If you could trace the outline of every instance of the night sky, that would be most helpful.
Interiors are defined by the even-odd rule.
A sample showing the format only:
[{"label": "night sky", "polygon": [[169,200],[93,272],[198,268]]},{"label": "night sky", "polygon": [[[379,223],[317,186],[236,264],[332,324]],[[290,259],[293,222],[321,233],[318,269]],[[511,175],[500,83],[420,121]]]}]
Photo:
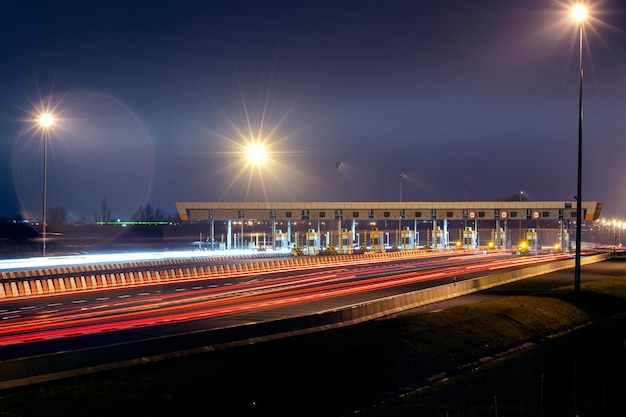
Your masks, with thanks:
[{"label": "night sky", "polygon": [[[522,191],[529,200],[573,200],[576,193],[578,123],[578,33],[564,2],[546,0],[344,1],[158,1],[1,1],[0,5],[0,217],[41,218],[43,167],[42,133],[32,123],[41,108],[54,109],[56,118],[48,143],[48,208],[65,207],[70,219],[91,221],[105,198],[114,218],[129,219],[139,206],[149,204],[174,215],[176,201],[253,201],[295,201],[356,201],[399,201],[400,171],[404,171],[403,201],[465,201],[501,200]],[[604,202],[603,216],[626,218],[626,6],[619,0],[595,2],[585,33],[583,200]],[[246,143],[263,142],[269,155],[257,172],[244,161]]]}]

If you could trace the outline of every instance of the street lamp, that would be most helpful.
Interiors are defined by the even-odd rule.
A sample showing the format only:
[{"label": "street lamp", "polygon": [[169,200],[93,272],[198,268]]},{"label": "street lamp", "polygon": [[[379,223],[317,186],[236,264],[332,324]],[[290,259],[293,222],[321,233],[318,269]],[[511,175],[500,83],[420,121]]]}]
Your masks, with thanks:
[{"label": "street lamp", "polygon": [[[336,167],[336,201],[338,204],[339,198],[339,168],[342,162],[338,161],[335,163]],[[340,216],[338,216],[337,219],[337,247],[339,247],[341,243],[341,233],[342,221]]]},{"label": "street lamp", "polygon": [[336,200],[338,203],[339,199],[339,168],[341,164],[340,160],[335,163],[336,165]]},{"label": "street lamp", "polygon": [[[518,234],[519,232],[519,237],[518,241],[520,242],[524,241],[522,234],[522,218],[520,215],[519,223],[519,227]],[[524,191],[522,190],[520,190],[519,197],[519,201],[522,202]],[[521,213],[521,209],[520,207],[520,211]]]},{"label": "street lamp", "polygon": [[256,180],[255,169],[258,170],[260,164],[264,161],[265,157],[265,150],[262,145],[258,144],[251,144],[247,149],[247,158],[251,165],[252,173],[252,196],[253,202],[256,202],[255,194],[256,184]]},{"label": "street lamp", "polygon": [[402,188],[403,182],[403,178],[406,172],[402,171],[400,173],[400,197],[399,201],[402,202],[403,197]]},{"label": "street lamp", "polygon": [[582,210],[582,131],[583,109],[583,35],[584,23],[587,17],[587,10],[585,6],[581,4],[577,4],[572,9],[572,18],[578,23],[579,33],[579,81],[578,136],[577,185],[577,189],[576,200],[577,204],[576,215],[576,237],[574,290],[577,295],[580,291],[581,257]]},{"label": "street lamp", "polygon": [[[398,248],[399,248],[402,242],[402,216],[401,214],[399,218],[398,229],[398,235],[397,244]],[[403,178],[405,174],[405,172],[404,171],[400,171],[399,178],[400,176],[400,196],[399,200],[401,204],[403,195],[402,193],[403,187],[402,189],[403,182]]]},{"label": "street lamp", "polygon": [[52,125],[54,121],[53,115],[49,113],[43,113],[38,117],[37,121],[42,132],[42,137],[44,149],[43,176],[43,182],[42,225],[42,256],[46,257],[46,243],[47,221],[47,145],[49,137],[49,129]]},{"label": "street lamp", "polygon": [[[465,190],[465,201],[466,205],[465,209],[468,210],[467,204],[468,202],[468,187],[470,183],[468,179],[464,182]],[[464,222],[464,231],[467,227],[467,220],[465,217]]]}]

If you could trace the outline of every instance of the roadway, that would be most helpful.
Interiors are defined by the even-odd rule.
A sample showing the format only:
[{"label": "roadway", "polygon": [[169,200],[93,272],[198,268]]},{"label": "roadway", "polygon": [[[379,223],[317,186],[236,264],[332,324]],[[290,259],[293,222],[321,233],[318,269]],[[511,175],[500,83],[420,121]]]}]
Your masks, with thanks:
[{"label": "roadway", "polygon": [[219,277],[190,279],[154,286],[139,286],[93,291],[82,291],[59,296],[26,297],[4,302],[0,311],[0,359],[4,360],[107,345],[114,345],[142,340],[160,340],[182,334],[187,340],[186,347],[228,343],[229,338],[206,338],[206,331],[221,329],[246,329],[229,337],[243,337],[253,335],[250,324],[269,323],[288,318],[304,316],[425,288],[462,280],[508,268],[519,267],[564,258],[568,255],[553,255],[536,257],[516,257],[501,252],[475,255],[426,257],[407,260],[343,262],[295,271],[275,271],[271,270],[242,274],[225,274]]}]

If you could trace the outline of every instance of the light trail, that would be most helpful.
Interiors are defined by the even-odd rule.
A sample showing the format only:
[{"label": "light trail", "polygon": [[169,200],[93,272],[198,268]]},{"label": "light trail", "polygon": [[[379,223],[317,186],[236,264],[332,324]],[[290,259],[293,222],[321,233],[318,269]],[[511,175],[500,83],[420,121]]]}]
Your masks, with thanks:
[{"label": "light trail", "polygon": [[109,301],[109,297],[97,297],[95,306],[86,300],[72,300],[69,304],[49,303],[45,306],[59,306],[58,310],[37,313],[35,307],[23,309],[20,313],[29,317],[16,317],[11,309],[3,315],[3,325],[0,329],[0,347],[63,338],[75,337],[87,334],[114,332],[121,330],[163,325],[170,323],[198,320],[266,309],[399,287],[442,278],[521,265],[528,265],[562,259],[561,255],[513,258],[486,261],[479,257],[469,264],[445,266],[446,261],[437,259],[430,262],[394,264],[384,262],[372,263],[367,267],[361,264],[351,265],[341,264],[344,268],[304,273],[270,279],[255,279],[218,286],[212,285],[199,290],[190,290],[152,295],[143,292],[134,297],[126,297],[118,304],[101,304]]},{"label": "light trail", "polygon": [[[254,255],[258,253],[252,250],[207,251],[191,251],[134,252],[126,252],[110,254],[76,255],[64,256],[24,258],[0,260],[0,271],[11,270],[22,270],[40,268],[67,266],[133,262],[167,260],[174,259],[186,259],[219,257],[222,258]],[[272,253],[283,254],[290,252],[285,250],[278,250]]]}]

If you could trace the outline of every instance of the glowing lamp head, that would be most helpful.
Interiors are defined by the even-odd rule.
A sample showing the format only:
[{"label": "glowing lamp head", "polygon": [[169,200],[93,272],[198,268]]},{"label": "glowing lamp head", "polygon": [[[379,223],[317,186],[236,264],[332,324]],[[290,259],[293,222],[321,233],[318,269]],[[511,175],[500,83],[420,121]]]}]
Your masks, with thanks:
[{"label": "glowing lamp head", "polygon": [[265,157],[265,153],[264,149],[261,145],[257,144],[255,144],[248,147],[247,152],[247,156],[249,161],[254,164],[258,164],[262,162],[263,161]]},{"label": "glowing lamp head", "polygon": [[39,116],[38,121],[39,125],[44,128],[46,128],[50,127],[53,123],[53,116],[49,113],[44,113]]},{"label": "glowing lamp head", "polygon": [[587,17],[588,13],[587,9],[584,5],[580,4],[576,4],[572,9],[572,17],[575,21],[579,22],[583,22]]}]

